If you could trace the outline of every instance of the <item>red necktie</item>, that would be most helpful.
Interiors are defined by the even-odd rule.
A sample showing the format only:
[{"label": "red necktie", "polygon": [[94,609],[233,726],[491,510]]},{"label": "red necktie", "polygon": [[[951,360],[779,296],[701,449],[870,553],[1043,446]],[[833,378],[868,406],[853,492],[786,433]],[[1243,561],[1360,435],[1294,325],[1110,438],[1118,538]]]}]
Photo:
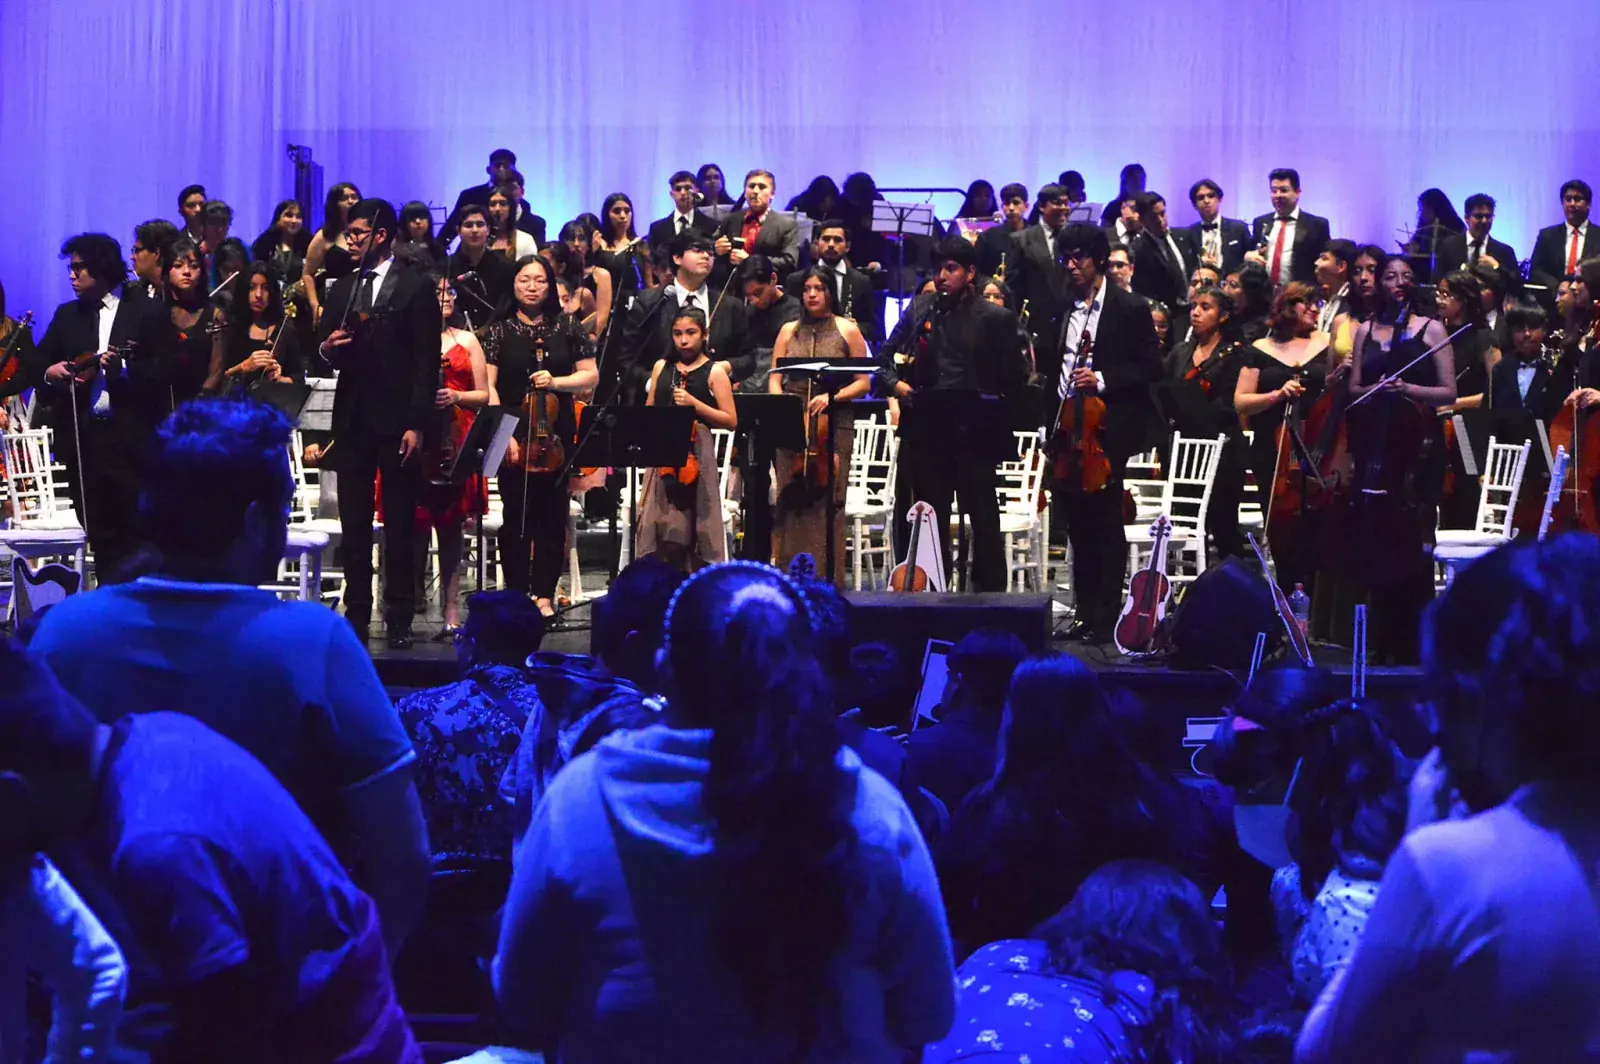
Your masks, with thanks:
[{"label": "red necktie", "polygon": [[1278,219],[1279,231],[1276,238],[1270,268],[1270,273],[1273,284],[1276,285],[1280,283],[1280,273],[1287,229],[1287,219]]},{"label": "red necktie", "polygon": [[1577,268],[1579,249],[1579,231],[1575,226],[1571,232],[1568,258],[1564,275],[1571,275],[1575,273]]}]

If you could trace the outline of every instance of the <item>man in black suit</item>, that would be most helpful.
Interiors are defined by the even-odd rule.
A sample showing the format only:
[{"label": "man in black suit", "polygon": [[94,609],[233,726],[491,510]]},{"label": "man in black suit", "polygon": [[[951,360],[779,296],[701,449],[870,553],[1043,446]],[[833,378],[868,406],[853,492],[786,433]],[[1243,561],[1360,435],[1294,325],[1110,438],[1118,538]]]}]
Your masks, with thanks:
[{"label": "man in black suit", "polygon": [[[842,220],[830,219],[819,223],[816,229],[814,242],[818,255],[817,264],[833,275],[835,305],[840,315],[856,322],[865,340],[871,343],[881,343],[885,336],[881,306],[875,298],[872,278],[851,266],[847,256],[850,249],[848,227]],[[798,270],[788,274],[784,284],[785,291],[797,299],[807,271]]]},{"label": "man in black suit", "polygon": [[1269,173],[1270,196],[1274,211],[1254,219],[1252,231],[1258,250],[1251,251],[1246,257],[1265,266],[1275,287],[1280,287],[1292,280],[1314,285],[1315,262],[1331,237],[1328,220],[1300,210],[1301,187],[1298,172],[1292,169],[1278,168]]},{"label": "man in black suit", "polygon": [[[476,204],[486,208],[491,194],[496,186],[514,182],[522,186],[522,177],[516,170],[516,157],[514,152],[504,148],[498,148],[491,152],[486,170],[489,179],[486,183],[462,190],[458,195],[454,208],[442,227],[437,239],[441,246],[447,247],[456,235],[460,222],[460,212],[467,204]],[[519,199],[515,224],[533,237],[541,247],[546,243],[546,221],[533,213]]]},{"label": "man in black suit", "polygon": [[[1099,396],[1106,405],[1102,446],[1111,464],[1110,478],[1102,489],[1090,492],[1070,483],[1057,483],[1052,491],[1071,544],[1077,620],[1068,633],[1069,638],[1108,642],[1120,611],[1127,558],[1122,519],[1123,481],[1128,458],[1152,445],[1161,429],[1151,390],[1162,374],[1161,350],[1147,301],[1112,284],[1104,273],[1110,249],[1103,230],[1091,225],[1072,225],[1062,237],[1063,255],[1074,295],[1063,333],[1064,365],[1050,384],[1060,404],[1073,404],[1077,396]],[[1086,338],[1091,338],[1092,366],[1078,364]]]},{"label": "man in black suit", "polygon": [[705,313],[709,322],[709,349],[712,359],[726,363],[730,381],[736,385],[752,375],[755,357],[749,347],[747,311],[738,294],[727,294],[728,283],[718,288],[708,283],[713,270],[714,244],[705,234],[692,229],[676,235],[670,245],[675,273],[671,283],[639,293],[627,315],[621,349],[620,386],[625,402],[643,403],[650,368],[672,353],[671,322],[680,308],[691,305]]},{"label": "man in black suit", "polygon": [[1012,245],[1007,260],[1007,283],[1019,301],[1028,301],[1029,323],[1039,374],[1050,377],[1059,366],[1061,322],[1068,305],[1068,279],[1059,259],[1061,237],[1066,227],[1066,219],[1071,208],[1067,192],[1063,186],[1051,183],[1040,190],[1038,197],[1039,223],[1012,234]]},{"label": "man in black suit", "polygon": [[1548,328],[1548,315],[1538,304],[1518,303],[1507,312],[1509,341],[1507,353],[1494,367],[1491,378],[1491,408],[1498,413],[1524,411],[1536,419],[1548,420],[1558,413],[1567,393],[1556,386],[1543,356],[1543,346]]},{"label": "man in black suit", "polygon": [[[170,407],[169,386],[175,367],[176,337],[164,303],[146,296],[141,285],[123,283],[128,278],[118,242],[108,235],[91,233],[75,236],[63,244],[59,256],[67,260],[75,298],[57,308],[25,371],[36,382],[55,434],[56,457],[65,466],[72,500],[86,531],[100,583],[109,583],[138,544],[137,507],[141,461],[157,424]],[[101,357],[75,372],[70,361],[95,352]]]},{"label": "man in black suit", "polygon": [[1188,227],[1189,239],[1201,259],[1216,265],[1223,275],[1237,269],[1252,246],[1249,226],[1242,220],[1224,217],[1222,213],[1223,191],[1218,183],[1208,178],[1202,178],[1191,187],[1190,194],[1191,203],[1200,217],[1200,221]]},{"label": "man in black suit", "polygon": [[525,202],[526,185],[524,176],[514,168],[508,175],[506,183],[511,192],[512,198],[513,227],[529,234],[534,240],[537,247],[542,248],[547,242],[547,224],[544,218],[532,212]]},{"label": "man in black suit", "polygon": [[1572,275],[1582,261],[1600,255],[1600,233],[1589,221],[1592,198],[1592,188],[1583,180],[1574,179],[1566,182],[1560,190],[1565,223],[1540,229],[1530,261],[1530,282],[1547,287],[1550,294],[1555,292],[1562,278]]},{"label": "man in black suit", "polygon": [[[742,290],[748,325],[746,348],[750,355],[751,373],[737,386],[737,391],[748,394],[766,394],[776,340],[784,325],[800,320],[802,312],[796,283],[790,291],[781,286],[771,261],[759,253],[745,260],[736,272],[735,282]],[[737,460],[743,473],[743,499],[744,517],[740,557],[765,563],[771,562],[773,517],[769,500],[774,452],[770,447],[756,446],[753,453],[742,424],[735,442]]]},{"label": "man in black suit", "polygon": [[701,197],[695,182],[695,175],[689,171],[681,170],[672,175],[669,181],[669,189],[675,208],[674,212],[651,223],[647,232],[647,241],[653,252],[670,248],[674,237],[680,232],[692,229],[715,239],[717,224],[697,210],[697,202]]},{"label": "man in black suit", "polygon": [[[340,372],[333,410],[334,461],[340,480],[341,559],[345,578],[345,617],[365,641],[371,624],[373,494],[380,472],[385,516],[384,611],[390,648],[409,649],[415,596],[414,513],[420,482],[419,451],[424,430],[431,422],[438,382],[441,312],[434,287],[391,255],[398,224],[393,206],[380,199],[362,199],[349,210],[345,232],[346,244],[363,269],[334,283],[319,328],[322,356]],[[349,321],[337,310],[350,306]]]},{"label": "man in black suit", "polygon": [[799,244],[798,229],[794,218],[771,210],[775,188],[775,179],[769,171],[755,168],[746,175],[744,189],[745,210],[728,214],[720,224],[714,246],[717,260],[712,282],[721,285],[731,275],[731,271],[752,254],[765,254],[782,277],[799,266]]},{"label": "man in black suit", "polygon": [[1142,228],[1132,247],[1135,265],[1133,288],[1135,292],[1162,303],[1171,311],[1186,305],[1189,273],[1198,258],[1189,243],[1187,232],[1169,228],[1164,198],[1157,192],[1147,191],[1139,194],[1136,203]]},{"label": "man in black suit", "polygon": [[1495,270],[1502,278],[1501,288],[1505,291],[1518,291],[1521,285],[1519,262],[1513,249],[1508,245],[1492,238],[1490,234],[1496,211],[1496,200],[1484,193],[1476,193],[1467,198],[1464,209],[1467,230],[1465,234],[1450,233],[1441,239],[1436,253],[1433,283],[1437,284],[1443,277],[1457,270],[1482,265]]},{"label": "man in black suit", "polygon": [[1022,403],[1030,370],[1016,313],[986,301],[975,291],[976,250],[963,236],[949,237],[934,251],[939,264],[935,293],[916,297],[880,351],[876,385],[901,401],[894,518],[897,555],[905,556],[910,532],[905,510],[920,500],[932,506],[946,573],[950,573],[949,531],[952,500],[957,499],[972,528],[972,588],[978,591],[1005,592],[1007,579],[996,487],[997,462],[1015,456],[1014,444],[1005,440],[1007,454],[986,453],[982,440],[971,437],[967,426],[950,424],[938,414],[926,415],[918,410],[918,397],[941,391],[979,392],[998,397],[1002,409]]},{"label": "man in black suit", "polygon": [[191,184],[181,191],[178,199],[181,221],[179,225],[182,235],[187,236],[198,245],[203,241],[202,218],[204,206],[208,198],[205,187],[199,184]]},{"label": "man in black suit", "polygon": [[999,269],[1011,245],[1011,236],[1027,227],[1026,217],[1029,206],[1028,190],[1020,182],[1004,185],[1000,194],[1003,217],[1002,223],[982,232],[976,241],[977,255],[977,266],[980,276],[994,276]]}]

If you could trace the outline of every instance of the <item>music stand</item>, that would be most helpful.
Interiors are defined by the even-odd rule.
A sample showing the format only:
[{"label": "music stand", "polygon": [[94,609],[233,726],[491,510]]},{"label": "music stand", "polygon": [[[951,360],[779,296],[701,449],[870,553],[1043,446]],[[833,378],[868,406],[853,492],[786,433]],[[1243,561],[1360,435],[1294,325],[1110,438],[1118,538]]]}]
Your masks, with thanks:
[{"label": "music stand", "polygon": [[[517,419],[499,406],[479,409],[443,477],[442,484],[461,485],[473,476],[481,473],[487,478],[502,462]],[[483,589],[486,572],[484,517],[480,514],[475,531],[477,589]]]},{"label": "music stand", "polygon": [[896,298],[903,300],[908,296],[905,281],[906,238],[912,236],[931,238],[938,228],[933,209],[929,204],[908,204],[874,200],[870,231],[895,237],[898,250],[897,276],[898,294]]},{"label": "music stand", "polygon": [[[931,443],[939,455],[996,465],[1017,459],[1017,448],[1008,404],[1001,396],[972,389],[933,389],[914,393],[910,404],[902,407],[902,437],[909,435],[925,446]],[[958,555],[963,569],[958,570],[963,590],[971,587],[965,539],[964,521],[958,533]]]},{"label": "music stand", "polygon": [[[613,406],[585,407],[580,420],[578,438],[581,442],[570,464],[581,467],[632,468],[676,468],[685,465],[688,456],[695,415],[693,408],[673,406]],[[637,542],[636,534],[639,517],[637,477],[630,477],[630,542]],[[611,521],[611,579],[615,581],[620,550],[616,517],[614,512]]]},{"label": "music stand", "polygon": [[[741,492],[740,511],[741,527],[748,536],[749,528],[751,470],[772,463],[777,449],[799,450],[804,448],[805,428],[805,411],[802,397],[794,394],[772,394],[764,392],[734,393],[737,418],[737,444],[740,448],[746,490]],[[766,374],[759,378],[763,388],[766,383]]]},{"label": "music stand", "polygon": [[254,400],[268,404],[280,410],[292,421],[298,423],[313,390],[312,386],[290,380],[280,381],[261,381],[247,391],[249,395]]}]

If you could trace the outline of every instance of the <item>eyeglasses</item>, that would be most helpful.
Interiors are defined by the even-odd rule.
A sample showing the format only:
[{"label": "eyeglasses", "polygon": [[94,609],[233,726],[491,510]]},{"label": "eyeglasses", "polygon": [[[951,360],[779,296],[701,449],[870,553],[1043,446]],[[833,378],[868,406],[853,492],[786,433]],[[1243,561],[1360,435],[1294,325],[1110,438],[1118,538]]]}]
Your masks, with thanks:
[{"label": "eyeglasses", "polygon": [[[1088,251],[1076,249],[1067,249],[1062,254],[1062,259],[1066,262],[1075,262],[1090,261],[1093,257]],[[1109,264],[1112,268],[1128,264],[1124,263],[1117,263],[1113,262]]]},{"label": "eyeglasses", "polygon": [[131,250],[133,254],[139,254],[144,253],[150,250],[150,249],[145,248],[142,244],[134,243]]},{"label": "eyeglasses", "polygon": [[355,241],[364,239],[372,234],[373,230],[369,229],[358,229],[350,228],[345,231],[345,235],[347,240]]}]

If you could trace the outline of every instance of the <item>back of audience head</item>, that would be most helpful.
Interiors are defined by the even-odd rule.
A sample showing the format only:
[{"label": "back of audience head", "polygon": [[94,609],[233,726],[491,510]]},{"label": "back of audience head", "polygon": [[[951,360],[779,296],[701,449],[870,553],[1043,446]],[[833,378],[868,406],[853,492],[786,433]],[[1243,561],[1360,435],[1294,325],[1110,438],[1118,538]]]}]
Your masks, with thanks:
[{"label": "back of audience head", "polygon": [[1425,681],[1428,700],[1437,716],[1438,745],[1450,778],[1468,804],[1480,811],[1504,801],[1521,785],[1548,780],[1593,789],[1600,757],[1600,726],[1593,709],[1600,700],[1600,599],[1593,590],[1600,582],[1600,538],[1570,533],[1542,543],[1504,546],[1463,569],[1425,616],[1423,627]]},{"label": "back of audience head", "polygon": [[945,715],[955,709],[967,709],[998,717],[1004,708],[1013,674],[1027,656],[1027,648],[1015,634],[998,628],[977,628],[964,635],[947,657],[948,680],[943,697]]},{"label": "back of audience head", "polygon": [[663,638],[665,618],[669,604],[685,578],[682,571],[653,557],[644,557],[631,562],[611,584],[606,595],[596,601],[592,608],[591,653],[610,673],[646,688],[655,688],[656,657]]},{"label": "back of audience head", "polygon": [[683,583],[669,609],[662,659],[667,675],[670,718],[675,727],[711,728],[710,767],[702,789],[702,805],[712,822],[719,891],[713,933],[713,948],[740,978],[746,1003],[760,1022],[792,1027],[807,1043],[815,1038],[817,1019],[831,1010],[829,969],[848,932],[850,904],[856,878],[854,832],[849,817],[854,804],[855,778],[839,768],[837,731],[804,600],[787,580],[768,566],[735,562],[703,568]]},{"label": "back of audience head", "polygon": [[497,665],[522,668],[530,656],[538,651],[544,635],[544,618],[531,599],[517,591],[479,591],[467,599],[468,613],[458,638],[456,647],[458,662],[464,671],[478,666]]},{"label": "back of audience head", "polygon": [[834,707],[841,712],[850,708],[851,630],[850,604],[832,583],[820,580],[806,580],[797,585],[808,612],[818,661],[832,689]]},{"label": "back of audience head", "polygon": [[882,641],[870,641],[851,647],[849,653],[849,665],[853,707],[859,709],[862,723],[869,728],[893,727],[904,730],[907,726],[914,693],[906,679],[900,655],[890,643]]}]

